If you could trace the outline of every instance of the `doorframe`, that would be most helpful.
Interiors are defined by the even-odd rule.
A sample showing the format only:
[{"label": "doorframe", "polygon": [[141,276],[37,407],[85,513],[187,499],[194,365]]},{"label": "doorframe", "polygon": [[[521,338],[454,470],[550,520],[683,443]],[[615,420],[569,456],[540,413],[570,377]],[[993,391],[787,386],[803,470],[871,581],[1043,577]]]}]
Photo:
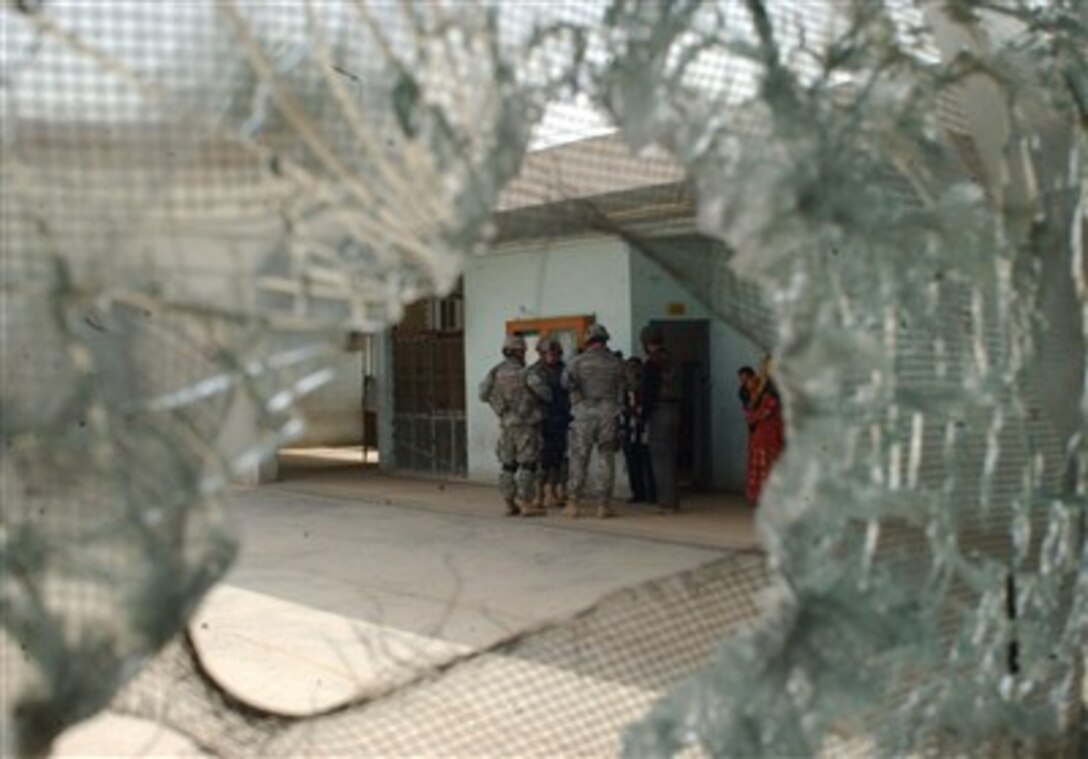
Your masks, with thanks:
[{"label": "doorframe", "polygon": [[585,344],[586,335],[590,326],[595,323],[595,317],[591,315],[568,315],[565,316],[525,319],[507,321],[505,327],[507,335],[520,334],[518,335],[533,334],[545,335],[554,332],[573,331],[577,337],[577,347],[582,348]]}]

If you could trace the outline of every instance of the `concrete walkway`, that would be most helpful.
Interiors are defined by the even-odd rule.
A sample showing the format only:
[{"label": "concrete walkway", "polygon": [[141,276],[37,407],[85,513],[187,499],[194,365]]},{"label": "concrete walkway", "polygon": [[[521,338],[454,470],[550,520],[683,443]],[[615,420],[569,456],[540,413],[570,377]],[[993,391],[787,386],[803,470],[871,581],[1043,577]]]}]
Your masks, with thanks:
[{"label": "concrete walkway", "polygon": [[[233,693],[257,705],[285,713],[304,714],[395,686],[434,666],[586,609],[607,593],[708,563],[735,547],[752,546],[751,513],[733,498],[692,498],[680,514],[659,514],[648,508],[625,508],[617,519],[506,518],[493,487],[397,477],[343,466],[289,471],[285,481],[232,492],[243,547],[237,565],[205,601],[192,625],[196,641],[215,677]],[[153,725],[107,714],[69,732],[58,747],[59,756],[179,756],[197,753],[186,741]],[[655,694],[649,690],[641,700],[650,704]]]},{"label": "concrete walkway", "polygon": [[[491,518],[502,516],[504,508],[495,486],[450,479],[395,475],[383,472],[372,465],[347,465],[341,460],[316,460],[299,456],[281,460],[281,480],[263,487],[273,489],[361,502]],[[647,538],[659,541],[719,548],[757,548],[754,513],[741,496],[721,493],[682,493],[680,514],[664,513],[653,505],[624,503],[620,498],[615,505],[620,518],[604,520],[589,518],[573,521],[562,518],[553,510],[546,519],[532,519],[543,526]]]}]

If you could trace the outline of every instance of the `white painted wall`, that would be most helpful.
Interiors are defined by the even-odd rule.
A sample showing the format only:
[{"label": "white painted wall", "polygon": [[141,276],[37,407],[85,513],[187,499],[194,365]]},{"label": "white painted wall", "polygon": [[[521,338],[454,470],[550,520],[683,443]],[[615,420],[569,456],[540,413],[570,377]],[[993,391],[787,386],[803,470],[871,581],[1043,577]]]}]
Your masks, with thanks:
[{"label": "white painted wall", "polygon": [[[127,258],[139,262],[162,287],[167,300],[219,309],[226,303],[243,312],[261,312],[261,298],[268,298],[258,287],[258,275],[267,269],[270,252],[275,249],[283,233],[281,220],[275,217],[254,215],[204,223],[186,222],[163,229],[153,225],[128,240]],[[336,373],[332,380],[298,401],[297,408],[307,422],[301,436],[289,442],[293,446],[316,445],[325,446],[358,444],[362,436],[361,389],[362,353],[345,351],[327,363]],[[257,441],[244,438],[255,430],[255,412],[247,409],[229,417],[223,437],[230,443],[226,450],[243,450]],[[240,474],[238,480],[246,482],[266,481],[275,477],[275,458],[269,457],[258,467]],[[283,350],[310,344],[315,337],[307,333],[296,338],[280,334],[267,338],[269,349]],[[330,323],[347,317],[341,304],[330,302]]]},{"label": "white painted wall", "polygon": [[[120,259],[134,262],[132,267],[142,266],[148,279],[160,287],[162,300],[219,310],[226,304],[242,313],[258,311],[257,276],[282,233],[282,223],[274,217],[261,215],[245,217],[228,215],[227,222],[180,222],[173,226],[150,224],[145,230],[134,230]],[[235,462],[234,480],[251,485],[274,480],[277,474],[276,457],[270,452],[259,460],[242,454],[254,448],[259,440],[259,414],[245,394],[236,397],[227,411],[216,442],[217,449]],[[203,347],[210,352],[218,349],[213,340],[209,340]]]},{"label": "white painted wall", "polygon": [[[508,320],[587,314],[606,326],[612,337],[611,345],[628,353],[632,347],[630,263],[627,245],[614,238],[597,236],[500,248],[469,262],[464,274],[468,477],[474,480],[493,481],[500,471],[494,452],[499,433],[497,421],[491,409],[477,399],[477,389],[486,372],[501,359],[501,345]],[[625,476],[620,466],[617,481]],[[529,360],[534,359],[531,340]]]},{"label": "white painted wall", "polygon": [[[742,493],[744,484],[747,431],[737,397],[736,368],[745,364],[756,366],[761,353],[755,345],[720,320],[710,319],[710,363],[711,442],[714,460],[713,479],[715,488]],[[707,319],[711,317],[706,309],[655,262],[633,248],[629,254],[630,270],[633,337],[637,342],[639,332],[650,320],[685,319]],[[669,316],[667,306],[671,303],[683,303],[686,311],[682,316]],[[641,355],[641,346],[631,345],[629,351]],[[668,241],[659,243],[667,252]]]},{"label": "white painted wall", "polygon": [[363,420],[362,397],[363,352],[346,350],[328,364],[336,372],[332,380],[300,399],[296,406],[306,421],[306,427],[300,438],[290,444],[297,447],[359,445],[362,439]]}]

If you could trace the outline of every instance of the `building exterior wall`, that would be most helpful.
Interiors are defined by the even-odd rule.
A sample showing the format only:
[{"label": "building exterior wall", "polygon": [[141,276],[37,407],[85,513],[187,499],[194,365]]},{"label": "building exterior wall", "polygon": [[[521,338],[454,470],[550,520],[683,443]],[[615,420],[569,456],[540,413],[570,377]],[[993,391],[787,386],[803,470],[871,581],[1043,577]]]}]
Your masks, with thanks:
[{"label": "building exterior wall", "polygon": [[293,447],[322,446],[357,446],[361,444],[363,433],[362,387],[363,377],[363,352],[346,350],[328,363],[336,373],[330,381],[298,400],[297,407],[305,422],[305,428],[300,437],[289,444]]},{"label": "building exterior wall", "polygon": [[[523,243],[502,247],[485,256],[469,261],[465,271],[465,323],[468,471],[469,479],[490,481],[497,477],[499,469],[494,452],[499,430],[493,411],[477,399],[477,389],[486,372],[501,359],[500,349],[506,322],[512,320],[588,314],[607,327],[612,337],[611,346],[628,354],[632,346],[630,265],[628,247],[615,238],[595,236],[544,243]],[[529,360],[535,360],[531,339]]]},{"label": "building exterior wall", "polygon": [[[233,209],[233,215],[220,222],[200,219],[200,223],[180,221],[170,228],[151,225],[141,233],[125,239],[130,249],[121,251],[118,260],[140,261],[155,279],[163,302],[186,303],[198,308],[204,305],[217,311],[226,303],[242,313],[260,311],[260,293],[255,281],[282,233],[282,223],[275,217],[263,215],[242,216],[240,209]],[[215,447],[234,463],[233,478],[237,483],[251,485],[276,480],[277,464],[274,452],[268,451],[261,457],[246,455],[260,444],[260,412],[246,394],[236,394],[226,411]],[[95,265],[108,273],[112,260],[96,261]],[[265,336],[265,340],[276,340],[274,348],[282,345],[282,336]],[[210,352],[217,346],[210,341],[201,346]],[[237,235],[238,229],[245,229],[246,235]]]},{"label": "building exterior wall", "polygon": [[[736,369],[743,364],[756,365],[761,352],[755,345],[721,320],[712,318],[706,308],[655,262],[634,248],[629,253],[631,292],[631,320],[634,343],[638,343],[638,332],[651,320],[686,319],[710,319],[710,377],[711,439],[714,487],[733,492],[743,492],[744,485],[747,431],[737,396]],[[633,343],[625,351],[641,356],[641,347]],[[666,253],[668,241],[657,241]],[[683,314],[675,313],[677,303],[683,307]],[[670,314],[670,304],[675,311]]]},{"label": "building exterior wall", "polygon": [[[723,321],[712,318],[704,306],[650,258],[614,238],[588,237],[554,242],[511,245],[468,263],[465,274],[465,329],[468,456],[468,478],[487,482],[498,476],[498,464],[493,454],[499,429],[492,411],[476,399],[476,390],[486,371],[500,359],[499,349],[507,320],[583,314],[592,314],[611,331],[611,347],[627,355],[642,355],[638,331],[651,320],[680,319],[708,319],[710,324],[709,387],[714,488],[742,493],[744,484],[747,431],[736,393],[736,369],[743,364],[757,364],[761,350]],[[626,493],[622,456],[618,459],[617,493]],[[683,314],[676,313],[676,304],[682,304]]]}]

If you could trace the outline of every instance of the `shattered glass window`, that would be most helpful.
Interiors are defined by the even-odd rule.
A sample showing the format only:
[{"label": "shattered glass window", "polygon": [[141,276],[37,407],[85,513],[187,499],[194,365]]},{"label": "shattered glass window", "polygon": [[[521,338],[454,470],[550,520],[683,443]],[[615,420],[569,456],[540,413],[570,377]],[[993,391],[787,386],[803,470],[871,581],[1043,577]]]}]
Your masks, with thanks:
[{"label": "shattered glass window", "polygon": [[[10,0],[2,10],[3,163],[2,616],[3,753],[45,754],[66,729],[104,710],[158,722],[208,753],[271,755],[432,752],[669,755],[695,749],[715,756],[1076,754],[1084,749],[1084,653],[1088,625],[1086,303],[1088,6],[1075,0],[607,2],[463,3]],[[327,381],[346,335],[397,322],[407,302],[452,291],[466,263],[493,243],[582,231],[612,235],[662,266],[713,314],[774,355],[790,441],[758,512],[762,549],[605,598],[586,613],[489,648],[431,662],[414,677],[315,715],[284,715],[247,702],[210,672],[187,625],[203,597],[229,567],[238,549],[223,489],[303,429],[297,402]],[[578,714],[548,713],[518,736],[469,730],[440,706],[453,696],[502,702],[561,671],[541,665],[574,660],[616,682],[637,669],[669,694],[597,692],[581,679],[551,683]],[[585,644],[591,630],[648,631],[639,658]],[[662,245],[660,209],[682,209],[691,245]]]}]

